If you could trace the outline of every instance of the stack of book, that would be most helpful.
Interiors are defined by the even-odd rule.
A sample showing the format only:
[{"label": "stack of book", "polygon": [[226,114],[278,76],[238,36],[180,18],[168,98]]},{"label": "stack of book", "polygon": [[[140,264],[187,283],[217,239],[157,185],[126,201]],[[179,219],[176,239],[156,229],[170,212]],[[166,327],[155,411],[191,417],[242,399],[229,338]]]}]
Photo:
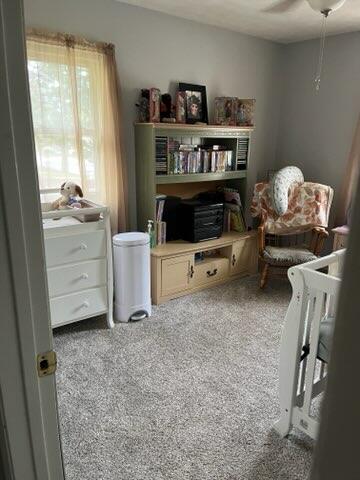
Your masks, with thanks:
[{"label": "stack of book", "polygon": [[237,150],[236,169],[239,170],[245,170],[247,167],[248,150],[249,146],[249,140],[248,136],[243,138],[239,138],[238,141]]},{"label": "stack of book", "polygon": [[168,170],[167,166],[168,152],[168,141],[167,137],[163,137],[157,136],[155,140],[155,161],[156,175],[166,175]]}]

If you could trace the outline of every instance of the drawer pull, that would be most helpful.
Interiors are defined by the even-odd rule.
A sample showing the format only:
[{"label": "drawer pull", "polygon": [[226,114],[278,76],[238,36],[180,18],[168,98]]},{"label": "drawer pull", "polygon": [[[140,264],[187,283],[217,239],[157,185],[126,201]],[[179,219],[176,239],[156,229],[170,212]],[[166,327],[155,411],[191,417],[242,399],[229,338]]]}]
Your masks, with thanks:
[{"label": "drawer pull", "polygon": [[207,276],[210,277],[215,276],[217,274],[217,270],[216,267],[213,271],[212,273],[209,269],[207,272]]},{"label": "drawer pull", "polygon": [[82,273],[80,278],[85,280],[89,278],[89,275],[86,273]]},{"label": "drawer pull", "polygon": [[190,278],[193,278],[194,274],[194,269],[193,265],[191,265],[189,274]]},{"label": "drawer pull", "polygon": [[82,243],[80,245],[80,249],[82,250],[86,250],[88,248],[87,245],[88,244]]},{"label": "drawer pull", "polygon": [[82,305],[82,307],[87,308],[91,305],[90,304],[89,301],[84,301]]},{"label": "drawer pull", "polygon": [[234,253],[232,256],[232,266],[235,266],[236,261],[236,257]]}]

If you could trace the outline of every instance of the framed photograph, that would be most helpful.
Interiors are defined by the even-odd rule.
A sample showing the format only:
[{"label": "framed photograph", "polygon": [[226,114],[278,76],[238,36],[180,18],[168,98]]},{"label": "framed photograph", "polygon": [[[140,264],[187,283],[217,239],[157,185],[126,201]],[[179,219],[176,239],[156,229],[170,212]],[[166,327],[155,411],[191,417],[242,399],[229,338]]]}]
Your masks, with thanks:
[{"label": "framed photograph", "polygon": [[235,97],[216,97],[215,100],[215,122],[214,120],[215,125],[236,125],[236,119],[237,103],[238,99]]},{"label": "framed photograph", "polygon": [[239,126],[254,126],[254,119],[255,105],[256,99],[238,99],[237,112],[237,119],[236,124]]},{"label": "framed photograph", "polygon": [[149,89],[142,89],[141,92],[140,96],[139,101],[136,105],[138,108],[138,121],[141,123],[150,121],[149,120]]},{"label": "framed photograph", "polygon": [[149,121],[152,123],[156,123],[160,122],[160,109],[161,93],[159,89],[155,88],[150,88],[149,93]]},{"label": "framed photograph", "polygon": [[185,92],[185,111],[186,123],[193,124],[198,122],[203,123],[208,123],[208,116],[207,103],[206,88],[205,86],[183,83],[179,83],[179,92]]},{"label": "framed photograph", "polygon": [[185,92],[179,90],[176,94],[176,122],[179,123],[186,123],[186,103]]}]

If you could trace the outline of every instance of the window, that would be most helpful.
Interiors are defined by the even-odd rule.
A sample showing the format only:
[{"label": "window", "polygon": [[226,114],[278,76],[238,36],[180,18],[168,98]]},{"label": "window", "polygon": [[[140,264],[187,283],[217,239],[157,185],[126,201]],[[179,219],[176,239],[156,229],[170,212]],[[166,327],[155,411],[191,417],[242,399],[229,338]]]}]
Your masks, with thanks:
[{"label": "window", "polygon": [[75,67],[75,75],[76,93],[72,89],[70,68],[68,64],[49,60],[29,59],[28,64],[35,141],[40,189],[51,189],[58,188],[65,180],[70,179],[79,184],[83,184],[86,178],[87,195],[96,199],[100,200],[99,183],[95,181],[102,174],[98,164],[98,153],[95,124],[96,124],[94,101],[96,97],[96,84],[93,73],[91,62],[84,63]]},{"label": "window", "polygon": [[32,30],[27,37],[28,70],[39,183],[41,190],[57,190],[64,181],[70,180],[80,184],[86,197],[110,207],[113,229],[117,231],[119,222],[124,226],[125,220],[125,204],[122,165],[120,150],[118,99],[115,58],[113,46],[108,44],[94,43],[68,35],[56,34],[46,34]]}]

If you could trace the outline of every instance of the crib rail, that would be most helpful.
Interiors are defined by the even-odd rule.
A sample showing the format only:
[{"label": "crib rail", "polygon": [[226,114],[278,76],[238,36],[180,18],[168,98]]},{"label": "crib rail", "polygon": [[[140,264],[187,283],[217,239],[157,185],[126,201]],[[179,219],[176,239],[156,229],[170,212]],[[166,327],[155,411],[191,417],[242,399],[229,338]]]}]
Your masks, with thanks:
[{"label": "crib rail", "polygon": [[[324,363],[318,361],[317,356],[321,320],[326,316],[335,316],[338,295],[345,254],[345,250],[340,250],[329,255],[301,265],[290,268],[288,274],[293,290],[292,297],[287,312],[281,340],[279,378],[279,393],[281,416],[275,427],[282,436],[286,436],[292,427],[296,427],[315,438],[317,434],[318,422],[311,412],[313,398],[323,390],[326,378],[326,369]],[[304,345],[308,346],[308,356],[300,363],[302,351]]]}]

